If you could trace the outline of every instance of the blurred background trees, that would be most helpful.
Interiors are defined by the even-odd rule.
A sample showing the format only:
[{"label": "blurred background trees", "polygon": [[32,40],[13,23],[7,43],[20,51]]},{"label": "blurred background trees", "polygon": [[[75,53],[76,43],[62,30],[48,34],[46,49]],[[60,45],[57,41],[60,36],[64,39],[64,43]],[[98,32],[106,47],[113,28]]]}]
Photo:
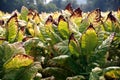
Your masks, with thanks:
[{"label": "blurred background trees", "polygon": [[7,12],[11,12],[17,9],[19,12],[22,6],[27,6],[25,7],[30,8],[38,10],[40,12],[52,12],[57,10],[61,10],[65,8],[65,6],[69,3],[71,3],[73,8],[75,8],[79,7],[84,11],[90,11],[96,8],[100,8],[102,11],[113,10],[117,10],[118,7],[120,7],[120,0],[0,0],[0,10]]},{"label": "blurred background trees", "polygon": [[85,8],[86,11],[89,11],[96,8],[100,8],[102,11],[113,10],[117,10],[118,8],[119,6],[120,8],[120,0],[87,0],[87,4]]}]

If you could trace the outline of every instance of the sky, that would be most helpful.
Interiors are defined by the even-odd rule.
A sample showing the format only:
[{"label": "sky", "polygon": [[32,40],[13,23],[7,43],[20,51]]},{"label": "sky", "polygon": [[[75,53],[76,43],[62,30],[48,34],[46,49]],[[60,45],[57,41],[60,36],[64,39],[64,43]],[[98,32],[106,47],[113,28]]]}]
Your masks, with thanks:
[{"label": "sky", "polygon": [[77,0],[78,4],[86,4],[88,2],[85,0]]},{"label": "sky", "polygon": [[46,0],[46,3],[48,3],[53,0]]},{"label": "sky", "polygon": [[[85,4],[86,2],[86,0],[77,0],[78,4]],[[46,3],[48,3],[53,0],[46,0]]]}]

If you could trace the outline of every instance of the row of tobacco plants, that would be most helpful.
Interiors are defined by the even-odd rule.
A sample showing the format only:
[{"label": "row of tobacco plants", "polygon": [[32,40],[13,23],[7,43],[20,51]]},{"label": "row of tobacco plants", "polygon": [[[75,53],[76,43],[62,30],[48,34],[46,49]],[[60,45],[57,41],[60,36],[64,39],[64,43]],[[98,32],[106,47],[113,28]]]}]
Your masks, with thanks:
[{"label": "row of tobacco plants", "polygon": [[11,14],[0,11],[0,80],[119,80],[120,78],[120,9],[117,11],[105,12],[101,12],[101,9],[96,9],[90,12],[86,13],[82,12],[81,8],[73,9],[71,5],[72,4],[68,4],[65,9],[59,12],[47,13],[43,12],[39,14],[36,10],[28,9],[25,7],[21,7],[21,12],[13,11]]}]

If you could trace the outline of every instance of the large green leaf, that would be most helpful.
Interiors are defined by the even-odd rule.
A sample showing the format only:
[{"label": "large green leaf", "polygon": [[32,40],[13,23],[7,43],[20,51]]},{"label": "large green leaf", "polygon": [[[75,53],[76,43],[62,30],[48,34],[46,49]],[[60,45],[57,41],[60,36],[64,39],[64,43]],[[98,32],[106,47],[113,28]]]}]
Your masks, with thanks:
[{"label": "large green leaf", "polygon": [[21,72],[22,72],[26,69],[22,68],[19,68],[21,69],[17,69],[7,70],[3,72],[5,73],[1,75],[3,75],[2,80],[16,80],[16,76],[21,74]]},{"label": "large green leaf", "polygon": [[68,46],[71,54],[77,56],[78,57],[80,53],[80,49],[79,45],[77,41],[74,37],[74,34],[72,33],[69,39],[69,45]]},{"label": "large green leaf", "polygon": [[[111,43],[113,40],[115,36],[115,33],[114,32],[112,33],[103,41],[101,45],[99,45],[98,50],[101,50],[101,52],[103,48],[104,49],[105,49],[105,53],[109,47],[110,47]],[[104,51],[104,50],[103,50],[103,51]]]},{"label": "large green leaf", "polygon": [[39,72],[37,71],[42,69],[42,68],[40,63],[38,62],[35,63],[29,66],[25,67],[23,67],[15,69],[10,69],[6,70],[3,78],[1,79],[4,80],[32,80],[38,75],[35,75]]},{"label": "large green leaf", "polygon": [[79,31],[79,32],[83,33],[87,27],[88,25],[89,27],[89,21],[87,19],[83,19],[80,24]]},{"label": "large green leaf", "polygon": [[14,15],[10,17],[10,18],[7,22],[6,30],[7,28],[6,32],[7,30],[6,35],[6,39],[10,42],[14,42],[16,38],[16,36],[18,32],[18,25],[17,14],[15,12]]},{"label": "large green leaf", "polygon": [[54,34],[56,34],[53,27],[55,27],[53,25],[54,21],[52,16],[50,15],[47,20],[45,24],[45,31],[48,36],[48,37],[50,40],[49,39],[50,42],[49,43],[53,45],[54,44],[57,42]]},{"label": "large green leaf", "polygon": [[99,45],[98,50],[97,48],[94,55],[92,55],[91,60],[90,64],[91,63],[98,63],[98,65],[102,67],[106,65],[103,64],[106,64],[107,58],[107,52],[110,46],[112,41],[113,41],[115,34],[116,33],[112,33],[109,37],[108,35],[108,38],[103,41],[101,45]]},{"label": "large green leaf", "polygon": [[28,21],[28,17],[27,16],[29,11],[28,10],[25,6],[22,6],[21,11],[20,19],[23,20]]},{"label": "large green leaf", "polygon": [[17,80],[33,80],[37,74],[39,69],[39,72],[42,68],[41,64],[39,62],[35,62],[34,64],[29,67],[26,68],[22,73],[23,74],[17,75],[17,77],[18,75]]},{"label": "large green leaf", "polygon": [[[24,47],[27,54],[30,54],[33,48],[36,47],[37,47],[38,43],[39,43],[39,39],[37,38],[32,38],[30,39],[25,42],[24,43]],[[34,53],[33,52],[33,54],[34,54]]]},{"label": "large green leaf", "polygon": [[44,69],[43,72],[44,76],[48,77],[49,76],[54,76],[56,80],[65,80],[66,78],[69,74],[70,73],[65,70],[61,68],[55,67],[48,67]]},{"label": "large green leaf", "polygon": [[23,54],[18,54],[14,56],[6,62],[5,63],[4,65],[3,65],[5,69],[9,69],[18,68],[25,66],[28,66],[33,63],[33,57]]},{"label": "large green leaf", "polygon": [[69,54],[68,44],[68,40],[64,40],[66,41],[62,41],[54,45],[54,49],[60,54]]},{"label": "large green leaf", "polygon": [[61,34],[63,38],[68,39],[68,38],[70,34],[69,30],[69,26],[68,23],[62,15],[59,16],[58,29],[59,33]]},{"label": "large green leaf", "polygon": [[86,54],[88,55],[91,54],[91,51],[95,50],[96,47],[98,42],[98,38],[94,28],[93,25],[90,25],[87,29],[85,33],[82,34],[81,41],[81,48],[85,55]]},{"label": "large green leaf", "polygon": [[17,42],[12,44],[7,43],[9,42],[5,42],[1,45],[2,49],[3,50],[1,50],[4,55],[2,59],[3,61],[4,62],[5,62],[13,56],[13,55],[18,54],[20,53],[25,54],[25,49],[23,48],[23,44],[21,42]]},{"label": "large green leaf", "polygon": [[80,70],[80,68],[79,67],[71,57],[67,55],[61,55],[57,57],[55,57],[52,59],[48,61],[48,63],[50,66],[54,66],[59,67],[61,68],[69,71],[69,74],[79,74]]}]

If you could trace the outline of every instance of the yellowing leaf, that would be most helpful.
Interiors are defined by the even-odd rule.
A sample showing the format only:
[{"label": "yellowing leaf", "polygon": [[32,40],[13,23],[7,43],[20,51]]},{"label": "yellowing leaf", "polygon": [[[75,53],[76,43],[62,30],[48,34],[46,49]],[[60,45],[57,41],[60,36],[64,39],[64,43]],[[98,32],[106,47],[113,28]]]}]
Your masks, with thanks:
[{"label": "yellowing leaf", "polygon": [[91,53],[91,51],[93,51],[97,45],[98,41],[98,38],[94,28],[92,24],[87,28],[87,29],[85,33],[83,33],[81,40],[81,45],[82,51],[84,51],[86,53]]},{"label": "yellowing leaf", "polygon": [[0,13],[0,18],[1,20],[1,16],[2,18],[4,14],[1,10]]},{"label": "yellowing leaf", "polygon": [[117,16],[120,21],[120,8],[118,8],[117,15]]},{"label": "yellowing leaf", "polygon": [[0,38],[0,45],[7,39],[4,38]]},{"label": "yellowing leaf", "polygon": [[34,27],[33,23],[29,20],[27,24],[27,28],[30,34],[33,36],[35,35]]},{"label": "yellowing leaf", "polygon": [[34,17],[33,15],[33,19],[37,25],[38,24],[41,22],[41,17],[40,19],[39,13],[35,12]]},{"label": "yellowing leaf", "polygon": [[120,25],[116,18],[112,15],[112,12],[110,12],[107,17],[106,21],[104,22],[105,26],[106,27],[104,27],[106,31],[113,32],[119,32],[120,30],[120,26],[119,28]]},{"label": "yellowing leaf", "polygon": [[20,68],[21,67],[28,66],[33,63],[33,57],[23,54],[18,54],[16,55],[11,59],[7,61],[4,65],[4,68],[7,69]]},{"label": "yellowing leaf", "polygon": [[22,41],[24,37],[24,32],[25,31],[19,30],[17,39],[19,40],[17,41]]},{"label": "yellowing leaf", "polygon": [[74,34],[72,33],[69,39],[69,45],[68,45],[70,52],[72,55],[79,56],[79,54],[80,50],[78,49],[80,49],[76,40],[74,37]]},{"label": "yellowing leaf", "polygon": [[110,79],[110,78],[113,79],[113,78],[116,79],[120,79],[120,67],[107,67],[109,68],[105,68],[104,71],[104,76]]},{"label": "yellowing leaf", "polygon": [[79,8],[77,8],[72,14],[70,17],[71,20],[76,23],[77,26],[80,26],[80,23],[82,19],[82,10]]},{"label": "yellowing leaf", "polygon": [[7,28],[6,26],[7,32],[6,37],[9,42],[14,42],[18,31],[18,23],[17,14],[15,12],[14,15],[10,17],[10,18],[7,22]]},{"label": "yellowing leaf", "polygon": [[73,12],[73,10],[70,2],[65,8],[65,11],[67,11],[72,14]]},{"label": "yellowing leaf", "polygon": [[91,23],[100,22],[102,17],[101,16],[101,10],[100,9],[96,9],[92,11],[88,14],[87,18],[90,22]]},{"label": "yellowing leaf", "polygon": [[30,9],[29,8],[28,16],[27,14],[28,20],[32,20],[34,15],[34,11]]},{"label": "yellowing leaf", "polygon": [[47,20],[45,24],[46,33],[47,32],[53,31],[53,27],[52,29],[53,25],[54,20],[53,22],[53,17],[50,15]]},{"label": "yellowing leaf", "polygon": [[69,32],[69,28],[68,23],[61,14],[59,17],[58,24],[58,30],[62,36],[63,38],[68,39],[70,33]]},{"label": "yellowing leaf", "polygon": [[29,12],[27,8],[23,6],[21,9],[21,14],[20,19],[23,20],[28,21],[27,17],[28,13]]},{"label": "yellowing leaf", "polygon": [[54,21],[56,18],[57,20],[60,15],[60,13],[58,12],[54,12],[53,15],[52,14]]},{"label": "yellowing leaf", "polygon": [[34,35],[37,37],[41,36],[40,35],[40,33],[39,26],[35,25],[34,26]]}]

